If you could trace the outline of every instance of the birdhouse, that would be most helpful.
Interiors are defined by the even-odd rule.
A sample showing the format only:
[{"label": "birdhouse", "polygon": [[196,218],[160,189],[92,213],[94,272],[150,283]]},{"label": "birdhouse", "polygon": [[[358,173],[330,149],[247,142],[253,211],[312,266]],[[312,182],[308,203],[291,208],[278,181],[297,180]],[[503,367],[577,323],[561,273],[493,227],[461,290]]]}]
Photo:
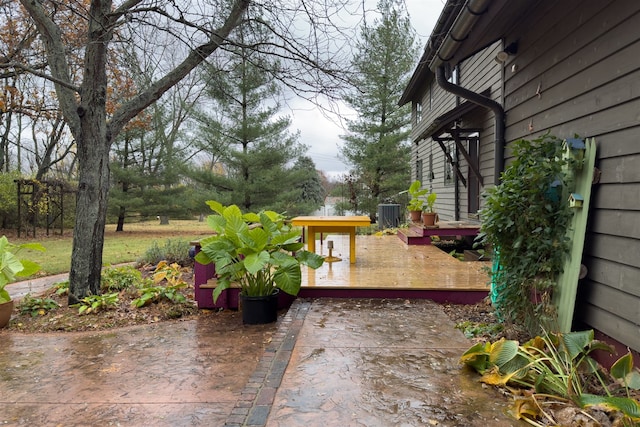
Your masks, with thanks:
[{"label": "birdhouse", "polygon": [[556,178],[549,186],[549,187],[545,193],[545,198],[555,203],[559,202],[561,200],[562,186],[562,181]]},{"label": "birdhouse", "polygon": [[571,193],[569,197],[569,207],[572,208],[582,208],[584,200],[583,196],[577,193]]},{"label": "birdhouse", "polygon": [[575,169],[580,170],[582,167],[584,156],[586,150],[586,146],[583,140],[578,138],[571,138],[563,140],[563,159],[569,161],[574,161]]}]

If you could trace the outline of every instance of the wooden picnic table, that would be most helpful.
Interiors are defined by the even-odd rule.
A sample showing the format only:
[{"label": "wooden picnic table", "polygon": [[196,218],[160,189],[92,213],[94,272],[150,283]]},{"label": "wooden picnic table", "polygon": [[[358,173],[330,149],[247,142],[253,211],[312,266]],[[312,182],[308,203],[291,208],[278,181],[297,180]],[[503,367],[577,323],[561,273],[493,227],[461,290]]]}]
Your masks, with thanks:
[{"label": "wooden picnic table", "polygon": [[301,216],[291,219],[292,225],[296,226],[307,227],[308,243],[308,250],[315,253],[315,233],[348,233],[350,236],[350,263],[356,263],[356,253],[355,230],[358,226],[370,226],[370,218],[366,216]]}]

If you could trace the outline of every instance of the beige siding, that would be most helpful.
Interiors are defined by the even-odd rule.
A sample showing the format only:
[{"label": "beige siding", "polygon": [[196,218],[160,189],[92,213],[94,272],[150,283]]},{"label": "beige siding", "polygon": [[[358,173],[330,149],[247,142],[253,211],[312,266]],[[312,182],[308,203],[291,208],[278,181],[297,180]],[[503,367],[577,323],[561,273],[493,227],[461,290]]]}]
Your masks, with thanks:
[{"label": "beige siding", "polygon": [[537,11],[526,19],[507,40],[519,40],[519,52],[505,67],[505,105],[507,113],[506,139],[531,138],[548,131],[559,137],[569,137],[577,134],[586,137],[595,137],[598,145],[598,166],[602,171],[601,183],[595,187],[584,261],[590,271],[579,290],[579,304],[576,308],[577,321],[599,330],[636,350],[640,350],[640,285],[636,278],[640,276],[640,118],[640,31],[640,2],[629,0],[607,1],[593,0],[567,0]]}]

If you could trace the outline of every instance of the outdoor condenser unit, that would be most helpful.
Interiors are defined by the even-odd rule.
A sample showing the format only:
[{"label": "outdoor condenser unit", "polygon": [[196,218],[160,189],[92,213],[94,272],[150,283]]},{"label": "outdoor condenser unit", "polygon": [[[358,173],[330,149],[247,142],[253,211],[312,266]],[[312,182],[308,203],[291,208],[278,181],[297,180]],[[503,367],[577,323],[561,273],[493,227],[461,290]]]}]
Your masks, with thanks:
[{"label": "outdoor condenser unit", "polygon": [[400,225],[400,204],[378,204],[378,226],[380,231],[386,228],[394,228]]}]

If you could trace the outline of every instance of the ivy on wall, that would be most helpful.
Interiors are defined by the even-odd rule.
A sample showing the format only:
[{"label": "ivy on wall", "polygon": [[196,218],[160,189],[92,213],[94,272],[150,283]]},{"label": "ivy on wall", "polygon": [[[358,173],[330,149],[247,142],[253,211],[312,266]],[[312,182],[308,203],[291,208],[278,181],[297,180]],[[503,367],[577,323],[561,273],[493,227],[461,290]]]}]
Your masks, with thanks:
[{"label": "ivy on wall", "polygon": [[480,211],[482,223],[479,241],[494,248],[494,266],[491,272],[492,284],[492,300],[497,314],[502,320],[515,326],[534,336],[541,332],[542,328],[553,330],[556,313],[551,301],[551,296],[569,249],[567,231],[572,215],[565,190],[568,186],[568,179],[563,170],[571,160],[562,159],[562,140],[547,133],[531,141],[523,139],[513,143],[514,160],[503,173],[501,184],[489,189],[484,193],[485,207]]}]

